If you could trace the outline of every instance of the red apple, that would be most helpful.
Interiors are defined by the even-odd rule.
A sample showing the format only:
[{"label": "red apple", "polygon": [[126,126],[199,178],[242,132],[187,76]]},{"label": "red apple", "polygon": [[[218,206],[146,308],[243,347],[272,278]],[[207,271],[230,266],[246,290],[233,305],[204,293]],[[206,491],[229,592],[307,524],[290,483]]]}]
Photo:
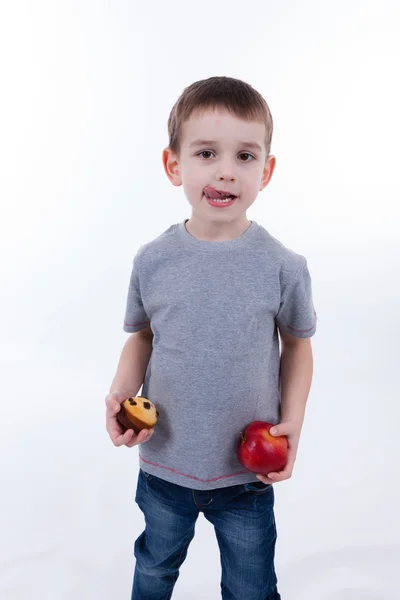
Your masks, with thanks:
[{"label": "red apple", "polygon": [[256,421],[249,424],[245,429],[244,434],[240,431],[240,439],[237,448],[237,453],[238,459],[242,466],[252,472],[265,475],[269,473],[282,470],[285,465],[287,460],[288,442],[286,436],[273,436],[269,431],[273,427],[272,423],[261,421]]}]

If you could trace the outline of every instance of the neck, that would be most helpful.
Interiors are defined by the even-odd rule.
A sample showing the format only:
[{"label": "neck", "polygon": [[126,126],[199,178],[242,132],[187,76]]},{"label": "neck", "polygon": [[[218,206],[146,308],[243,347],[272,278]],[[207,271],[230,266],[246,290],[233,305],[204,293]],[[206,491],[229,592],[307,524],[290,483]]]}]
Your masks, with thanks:
[{"label": "neck", "polygon": [[192,214],[191,218],[185,223],[186,230],[194,237],[200,240],[207,241],[230,241],[240,236],[248,229],[252,222],[245,216],[242,219],[229,222],[205,221],[201,219],[196,215]]}]

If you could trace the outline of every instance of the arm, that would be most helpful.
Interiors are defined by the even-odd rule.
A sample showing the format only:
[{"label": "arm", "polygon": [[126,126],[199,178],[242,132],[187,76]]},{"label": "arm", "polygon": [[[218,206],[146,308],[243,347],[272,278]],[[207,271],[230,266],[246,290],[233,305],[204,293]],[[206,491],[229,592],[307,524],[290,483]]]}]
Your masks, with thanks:
[{"label": "arm", "polygon": [[136,395],[142,386],[147,367],[152,351],[152,342],[153,336],[151,328],[146,328],[130,335],[122,350],[118,364],[116,373],[110,388],[109,393],[117,391],[127,397]]},{"label": "arm", "polygon": [[132,430],[125,431],[118,421],[116,416],[120,409],[121,402],[128,397],[132,396],[136,396],[143,383],[147,367],[152,351],[152,343],[153,335],[150,327],[134,333],[133,332],[126,342],[122,350],[116,373],[105,401],[107,406],[106,419],[106,427],[112,441],[117,446],[124,445],[131,447],[149,439],[152,435],[152,431],[143,430],[136,436]]},{"label": "arm", "polygon": [[305,414],[306,404],[311,386],[313,371],[313,358],[310,338],[299,338],[280,331],[282,346],[280,369],[281,403],[281,423],[270,430],[272,435],[286,435],[288,439],[288,453],[287,462],[283,470],[279,473],[269,473],[268,476],[256,475],[264,483],[280,482],[291,477],[297,453],[300,436]]},{"label": "arm", "polygon": [[289,334],[281,334],[282,343],[281,362],[281,422],[295,422],[301,430],[303,423],[307,401],[311,386],[313,371],[313,356],[310,338],[298,338]]}]

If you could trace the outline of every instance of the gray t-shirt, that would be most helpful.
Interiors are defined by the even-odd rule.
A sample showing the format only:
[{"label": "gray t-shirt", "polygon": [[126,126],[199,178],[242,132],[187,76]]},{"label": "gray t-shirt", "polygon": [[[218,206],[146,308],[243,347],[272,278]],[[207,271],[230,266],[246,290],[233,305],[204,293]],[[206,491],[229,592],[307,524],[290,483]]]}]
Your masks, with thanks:
[{"label": "gray t-shirt", "polygon": [[158,237],[140,247],[134,258],[123,328],[126,332],[136,332],[150,325],[154,334],[152,352],[146,373],[141,394],[153,402],[160,414],[152,439],[139,446],[139,464],[142,469],[167,481],[198,490],[207,490],[256,481],[256,476],[242,467],[237,458],[236,449],[242,431],[251,421],[262,420],[276,424],[280,422],[280,398],[279,381],[280,353],[277,327],[300,338],[312,337],[316,329],[316,316],[312,300],[311,281],[306,259],[285,246],[254,221],[243,234],[233,240],[214,242],[196,239],[186,229],[185,220],[170,227]]}]

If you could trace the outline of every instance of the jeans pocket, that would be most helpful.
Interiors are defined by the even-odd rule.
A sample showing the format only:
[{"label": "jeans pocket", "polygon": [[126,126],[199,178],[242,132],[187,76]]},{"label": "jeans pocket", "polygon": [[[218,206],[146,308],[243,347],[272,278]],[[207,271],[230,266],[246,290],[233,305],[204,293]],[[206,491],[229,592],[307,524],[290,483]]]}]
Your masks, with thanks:
[{"label": "jeans pocket", "polygon": [[257,481],[259,482],[252,482],[244,484],[244,487],[245,491],[253,495],[261,495],[267,492],[272,486],[272,484],[265,484],[261,481]]},{"label": "jeans pocket", "polygon": [[142,469],[140,469],[141,474],[142,474],[145,479],[145,480],[149,481],[151,480],[153,476],[150,474],[146,472]]}]

